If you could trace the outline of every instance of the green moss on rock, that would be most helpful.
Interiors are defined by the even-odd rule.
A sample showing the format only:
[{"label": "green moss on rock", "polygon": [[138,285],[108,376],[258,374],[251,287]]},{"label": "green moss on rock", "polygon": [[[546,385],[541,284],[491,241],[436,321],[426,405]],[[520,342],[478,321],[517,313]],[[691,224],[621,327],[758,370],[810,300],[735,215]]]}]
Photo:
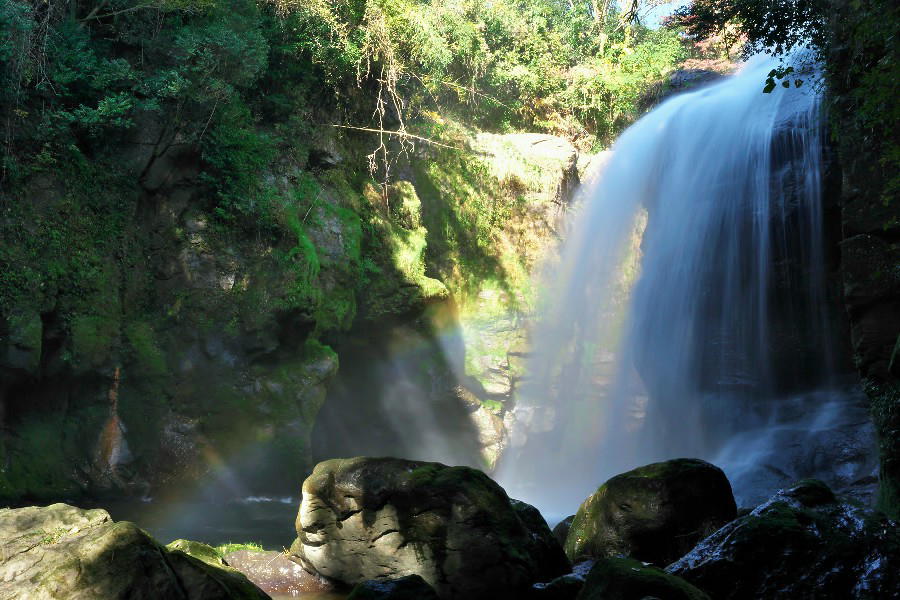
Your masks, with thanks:
[{"label": "green moss on rock", "polygon": [[665,600],[711,600],[706,593],[680,578],[669,574],[662,570],[633,559],[625,558],[605,558],[597,562],[588,574],[583,587],[576,600],[640,600],[646,598],[657,598]]},{"label": "green moss on rock", "polygon": [[616,476],[606,482],[580,506],[567,535],[565,550],[570,560],[626,555],[663,566],[683,555],[698,541],[736,517],[736,506],[728,480],[720,469],[704,461],[693,459],[677,459],[644,466]]}]

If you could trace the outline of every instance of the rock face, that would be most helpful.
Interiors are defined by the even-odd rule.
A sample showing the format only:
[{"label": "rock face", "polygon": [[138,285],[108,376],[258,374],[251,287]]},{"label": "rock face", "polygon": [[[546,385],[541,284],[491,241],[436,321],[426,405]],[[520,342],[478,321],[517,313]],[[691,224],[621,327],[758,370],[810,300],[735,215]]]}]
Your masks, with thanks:
[{"label": "rock face", "polygon": [[688,554],[667,568],[667,572],[680,576],[720,600],[770,598],[900,598],[900,536],[896,523],[869,509],[839,501],[825,485],[815,480],[806,480],[791,488],[783,490],[748,514],[730,523],[700,543]]},{"label": "rock face", "polygon": [[216,562],[209,556],[197,559],[178,549],[166,550],[133,523],[112,521],[105,510],[84,510],[64,504],[55,504],[50,506],[0,510],[0,538],[2,545],[0,556],[0,598],[39,600],[47,599],[88,600],[104,599],[153,600],[163,598],[175,600],[263,600],[269,597],[236,571]]},{"label": "rock face", "polygon": [[503,490],[483,473],[469,468],[388,458],[362,458],[336,459],[320,463],[303,485],[303,498],[296,524],[298,536],[290,551],[305,568],[337,581],[352,585],[371,579],[392,579],[417,574],[433,587],[441,598],[474,600],[513,597],[536,581],[547,581],[569,569],[560,547],[551,544],[552,537],[545,523],[536,523],[530,514],[524,521]]},{"label": "rock face", "polygon": [[627,558],[607,558],[597,562],[589,573],[577,600],[641,600],[647,598],[655,598],[667,600],[709,600],[709,596],[680,578],[636,560]]},{"label": "rock face", "polygon": [[586,557],[602,558],[623,555],[664,566],[685,554],[699,540],[736,517],[736,507],[730,484],[722,471],[713,465],[697,459],[677,459],[645,466],[611,478],[582,503],[573,521],[566,540],[565,553],[573,561]]}]

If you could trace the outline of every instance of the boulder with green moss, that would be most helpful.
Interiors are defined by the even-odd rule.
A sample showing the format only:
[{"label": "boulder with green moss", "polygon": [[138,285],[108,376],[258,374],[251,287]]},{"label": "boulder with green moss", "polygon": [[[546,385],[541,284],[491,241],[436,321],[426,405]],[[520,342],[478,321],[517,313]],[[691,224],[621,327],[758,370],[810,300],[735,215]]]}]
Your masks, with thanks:
[{"label": "boulder with green moss", "polygon": [[296,524],[298,536],[290,551],[307,569],[351,586],[370,579],[394,579],[414,574],[422,577],[444,599],[483,600],[514,597],[536,581],[547,581],[569,570],[561,549],[554,542],[546,524],[529,513],[524,520],[501,487],[479,470],[391,458],[361,458],[322,461],[303,485],[303,498]]},{"label": "boulder with green moss", "polygon": [[64,598],[68,600],[157,600],[161,598],[176,600],[262,600],[270,598],[238,572],[221,564],[200,544],[180,540],[170,549],[163,547],[133,523],[112,521],[108,513],[102,509],[85,510],[64,504],[55,504],[50,506],[0,510],[0,598],[27,598],[31,600],[47,600]]},{"label": "boulder with green moss", "polygon": [[667,568],[667,572],[680,576],[720,600],[756,599],[760,598],[875,599],[900,598],[900,534],[896,522],[871,509],[839,500],[822,482],[807,480],[780,492],[748,514],[730,523],[701,542],[689,553]]},{"label": "boulder with green moss", "polygon": [[677,459],[644,466],[611,478],[582,503],[573,520],[566,539],[565,550],[570,559],[628,556],[664,567],[685,554],[701,539],[736,517],[736,506],[730,485],[725,475],[718,467],[699,459]]},{"label": "boulder with green moss", "polygon": [[585,582],[576,600],[641,600],[647,598],[655,598],[661,600],[711,600],[707,594],[680,578],[667,573],[660,569],[630,558],[606,558],[598,561],[588,574]]}]

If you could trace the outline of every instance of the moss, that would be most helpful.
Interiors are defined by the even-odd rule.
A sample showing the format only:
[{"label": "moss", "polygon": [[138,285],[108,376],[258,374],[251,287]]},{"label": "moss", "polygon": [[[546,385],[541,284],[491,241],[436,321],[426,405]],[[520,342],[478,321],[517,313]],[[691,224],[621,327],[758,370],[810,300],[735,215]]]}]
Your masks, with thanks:
[{"label": "moss", "polygon": [[160,376],[167,373],[166,358],[157,343],[153,327],[148,322],[133,322],[126,326],[124,334],[135,359],[137,369],[144,374],[151,376]]},{"label": "moss", "polygon": [[226,565],[223,559],[224,554],[218,548],[214,548],[204,543],[182,539],[178,539],[166,545],[166,549],[172,551],[176,550],[198,559],[210,565],[217,567],[224,567]]},{"label": "moss", "polygon": [[223,558],[231,553],[240,551],[255,552],[262,552],[266,549],[260,544],[249,542],[242,542],[238,543],[234,542],[229,542],[227,543],[218,545],[214,549],[219,557]]},{"label": "moss", "polygon": [[710,600],[707,594],[680,578],[669,574],[659,569],[629,558],[607,558],[597,562],[588,574],[584,586],[578,596],[578,600],[628,600],[647,597],[662,598],[669,600]]},{"label": "moss", "polygon": [[878,384],[871,380],[866,380],[864,387],[870,401],[871,410],[878,435],[880,466],[877,504],[880,509],[893,518],[900,518],[900,435],[896,432],[900,431],[900,389],[890,384]]}]

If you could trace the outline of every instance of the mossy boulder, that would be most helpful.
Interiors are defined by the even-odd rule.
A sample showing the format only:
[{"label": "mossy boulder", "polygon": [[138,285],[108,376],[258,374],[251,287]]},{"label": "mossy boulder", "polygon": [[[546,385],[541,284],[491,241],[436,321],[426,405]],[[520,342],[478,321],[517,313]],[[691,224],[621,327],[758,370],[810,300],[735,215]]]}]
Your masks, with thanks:
[{"label": "mossy boulder", "polygon": [[438,600],[438,595],[430,585],[418,575],[410,575],[399,579],[389,580],[371,580],[363,582],[355,586],[346,600]]},{"label": "mossy boulder", "polygon": [[841,501],[822,482],[807,480],[779,492],[768,501],[703,540],[688,554],[667,568],[668,572],[679,576],[702,589],[718,600],[729,600],[766,598],[867,599],[900,598],[900,533],[895,522],[871,509]]},{"label": "mossy boulder", "polygon": [[480,471],[465,467],[450,467],[437,463],[361,457],[326,461],[318,464],[303,486],[303,497],[296,524],[298,536],[290,552],[309,570],[351,586],[371,579],[388,580],[415,574],[421,576],[444,599],[486,600],[518,596],[536,581],[547,581],[569,570],[561,549],[554,542],[547,526],[527,510],[524,521],[502,488]]},{"label": "mossy boulder", "polygon": [[582,503],[574,518],[566,539],[565,552],[570,559],[628,556],[664,567],[685,554],[701,539],[736,517],[736,506],[730,485],[724,473],[712,464],[696,459],[677,459],[644,466],[611,478]]},{"label": "mossy boulder", "polygon": [[555,539],[559,542],[561,546],[565,546],[569,531],[570,530],[575,517],[575,515],[570,515],[561,521],[553,528],[552,533]]},{"label": "mossy boulder", "polygon": [[[236,571],[215,563],[203,551],[204,561],[179,550],[167,550],[131,522],[112,522],[106,510],[85,510],[63,504],[55,504],[50,506],[0,510],[0,597],[37,600],[65,598],[69,600],[154,600],[162,598],[177,600],[261,600],[270,598]],[[193,548],[192,543],[186,541],[182,547]]]},{"label": "mossy boulder", "polygon": [[667,573],[662,570],[633,559],[625,558],[608,558],[599,560],[589,572],[583,587],[578,595],[576,600],[641,600],[647,598],[655,598],[661,600],[711,600],[707,594],[680,578]]}]

